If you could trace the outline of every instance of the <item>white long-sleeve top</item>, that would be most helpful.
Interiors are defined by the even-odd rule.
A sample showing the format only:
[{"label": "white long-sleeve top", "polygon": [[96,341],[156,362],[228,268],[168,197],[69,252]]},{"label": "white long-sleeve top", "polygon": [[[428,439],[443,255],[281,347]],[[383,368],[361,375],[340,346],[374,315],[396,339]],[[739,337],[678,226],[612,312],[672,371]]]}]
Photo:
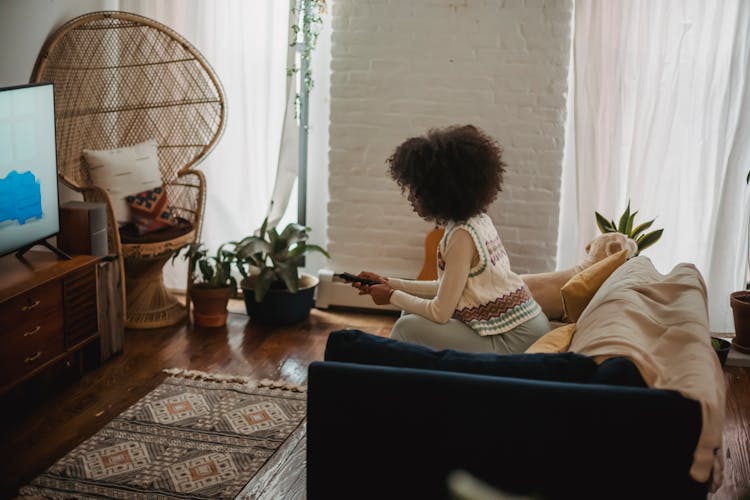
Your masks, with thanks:
[{"label": "white long-sleeve top", "polygon": [[389,285],[395,290],[391,296],[390,303],[399,308],[409,313],[417,314],[438,323],[446,323],[453,316],[468,279],[470,270],[479,258],[474,242],[470,234],[465,229],[457,229],[448,242],[443,257],[446,265],[440,280],[430,281],[408,280],[393,278],[385,278]]}]

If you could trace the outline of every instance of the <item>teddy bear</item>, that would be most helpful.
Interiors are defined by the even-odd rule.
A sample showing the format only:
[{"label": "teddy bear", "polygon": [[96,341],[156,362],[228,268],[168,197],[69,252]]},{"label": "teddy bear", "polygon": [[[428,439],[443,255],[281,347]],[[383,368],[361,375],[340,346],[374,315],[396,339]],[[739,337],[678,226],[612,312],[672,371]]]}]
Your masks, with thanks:
[{"label": "teddy bear", "polygon": [[629,238],[625,234],[613,232],[598,235],[585,246],[586,256],[576,265],[570,268],[558,271],[532,274],[525,274],[521,276],[535,299],[550,321],[561,321],[564,313],[560,290],[573,276],[599,261],[626,248],[628,259],[636,254],[638,249],[635,241]]}]

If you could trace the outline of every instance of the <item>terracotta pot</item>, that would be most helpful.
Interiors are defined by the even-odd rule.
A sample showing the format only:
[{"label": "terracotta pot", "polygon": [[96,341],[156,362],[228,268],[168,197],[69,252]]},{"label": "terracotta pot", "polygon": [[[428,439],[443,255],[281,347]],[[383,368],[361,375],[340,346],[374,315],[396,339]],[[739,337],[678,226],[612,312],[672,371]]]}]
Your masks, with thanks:
[{"label": "terracotta pot", "polygon": [[733,312],[735,331],[735,336],[732,342],[733,347],[739,351],[745,353],[750,354],[750,290],[733,292],[730,296],[730,302]]},{"label": "terracotta pot", "polygon": [[228,301],[231,295],[231,287],[214,288],[203,287],[199,285],[190,288],[190,296],[193,303],[193,317],[195,325],[209,327],[225,326],[228,313],[227,308]]}]

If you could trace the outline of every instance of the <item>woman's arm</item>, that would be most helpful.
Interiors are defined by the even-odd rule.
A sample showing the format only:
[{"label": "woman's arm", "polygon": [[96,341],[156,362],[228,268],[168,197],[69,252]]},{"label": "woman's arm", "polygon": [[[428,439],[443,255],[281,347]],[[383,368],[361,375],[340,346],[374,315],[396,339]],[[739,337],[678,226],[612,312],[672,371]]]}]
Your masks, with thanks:
[{"label": "woman's arm", "polygon": [[421,298],[401,290],[395,290],[390,297],[390,303],[402,309],[407,312],[417,314],[438,323],[445,323],[452,317],[466,284],[474,255],[476,251],[473,239],[466,230],[460,229],[455,231],[448,242],[444,257],[445,269],[439,282],[436,296],[431,299]]},{"label": "woman's arm", "polygon": [[395,290],[400,290],[412,295],[425,298],[433,298],[437,295],[438,289],[438,280],[432,280],[428,281],[420,280],[407,280],[395,278],[384,278],[386,283],[390,285]]}]

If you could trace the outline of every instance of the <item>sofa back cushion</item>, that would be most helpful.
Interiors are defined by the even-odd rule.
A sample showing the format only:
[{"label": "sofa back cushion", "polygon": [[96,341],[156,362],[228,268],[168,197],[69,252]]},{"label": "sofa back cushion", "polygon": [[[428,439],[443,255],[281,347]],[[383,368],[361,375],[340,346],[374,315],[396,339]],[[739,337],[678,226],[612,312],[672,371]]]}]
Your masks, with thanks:
[{"label": "sofa back cushion", "polygon": [[403,342],[370,334],[354,329],[332,331],[329,336],[324,356],[326,361],[334,361],[373,365],[416,368],[538,380],[583,383],[589,382],[597,371],[597,365],[591,358],[571,352],[559,353],[520,354],[502,355],[487,353],[470,353],[451,350],[438,351],[422,346]]}]

